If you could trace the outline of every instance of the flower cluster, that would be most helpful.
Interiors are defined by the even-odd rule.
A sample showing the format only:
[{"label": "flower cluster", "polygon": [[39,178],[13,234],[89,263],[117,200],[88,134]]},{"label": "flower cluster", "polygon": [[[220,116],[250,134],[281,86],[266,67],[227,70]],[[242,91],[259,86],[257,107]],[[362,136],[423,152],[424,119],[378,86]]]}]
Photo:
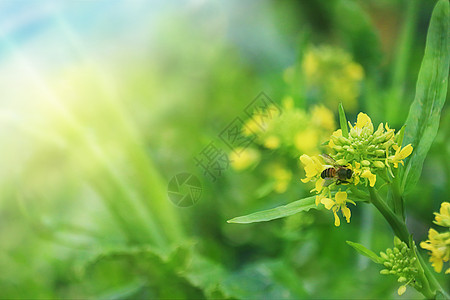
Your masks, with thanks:
[{"label": "flower cluster", "polygon": [[354,112],[357,107],[357,98],[360,93],[360,84],[364,76],[364,71],[361,65],[353,61],[350,54],[341,49],[328,46],[321,46],[317,47],[309,47],[305,53],[301,66],[306,87],[309,94],[315,95],[322,100],[330,107],[335,107],[338,103],[340,100],[349,111]]},{"label": "flower cluster", "polygon": [[[440,273],[442,270],[444,262],[448,262],[450,258],[450,231],[440,233],[434,229],[430,228],[428,234],[428,240],[420,243],[420,246],[425,249],[430,251],[430,261],[432,265],[436,272]],[[435,219],[434,223],[441,226],[445,227],[450,228],[450,202],[443,202],[441,205],[440,212],[435,214]],[[445,274],[450,274],[450,268],[446,269]]]},{"label": "flower cluster", "polygon": [[[286,97],[283,101],[282,113],[278,114],[273,114],[268,118],[260,121],[261,116],[269,115],[271,108],[269,107],[266,112],[256,114],[246,122],[243,131],[246,136],[257,135],[257,143],[268,149],[276,149],[281,148],[286,149],[295,154],[302,153],[306,153],[311,154],[316,153],[320,142],[332,133],[336,127],[333,114],[330,110],[323,106],[314,106],[309,113],[294,106],[294,101],[292,97]],[[262,128],[261,124],[265,125]]]},{"label": "flower cluster", "polygon": [[[315,106],[308,112],[295,107],[292,97],[286,97],[283,101],[281,114],[277,108],[272,106],[268,106],[265,111],[255,113],[252,118],[247,120],[243,129],[243,134],[247,136],[256,136],[255,143],[260,146],[259,149],[251,147],[232,152],[230,158],[232,168],[238,171],[257,166],[262,161],[261,157],[262,149],[273,150],[280,150],[279,153],[287,153],[292,157],[298,157],[300,153],[317,154],[321,141],[325,140],[336,128],[333,114],[330,110],[323,106]],[[278,193],[284,193],[292,179],[292,173],[289,168],[280,162],[270,164],[263,168],[273,183],[273,190]]]},{"label": "flower cluster", "polygon": [[[340,226],[336,212],[341,210],[346,220],[350,222],[350,210],[346,207],[346,202],[355,203],[347,199],[346,191],[341,191],[339,184],[367,185],[375,186],[378,174],[387,179],[386,170],[394,177],[392,168],[398,168],[398,164],[403,164],[403,160],[411,154],[413,149],[410,144],[401,149],[402,138],[401,134],[395,134],[394,129],[390,129],[387,125],[380,124],[375,132],[372,122],[368,115],[360,113],[354,126],[349,123],[350,130],[345,127],[346,135],[345,137],[341,128],[332,134],[328,144],[331,149],[331,154],[324,156],[314,156],[302,155],[300,159],[304,166],[306,177],[301,181],[305,182],[314,181],[316,186],[312,191],[317,192],[316,205],[323,203],[327,209],[332,209],[335,216],[335,225]],[[322,171],[333,167],[336,175],[339,169],[346,169],[343,174],[351,174],[351,176],[343,179],[337,175],[333,178],[323,178]],[[336,189],[340,189],[334,196],[336,205],[331,206],[332,196]],[[343,194],[345,192],[345,200]]]},{"label": "flower cluster", "polygon": [[413,252],[406,244],[396,237],[394,239],[394,249],[387,248],[386,252],[380,252],[381,259],[383,266],[384,264],[385,269],[381,270],[379,274],[388,275],[390,274],[398,276],[398,282],[402,283],[398,290],[398,294],[401,295],[406,291],[406,286],[410,284],[415,287],[421,288],[421,283],[414,278],[417,273],[417,269],[415,265],[417,260]]}]

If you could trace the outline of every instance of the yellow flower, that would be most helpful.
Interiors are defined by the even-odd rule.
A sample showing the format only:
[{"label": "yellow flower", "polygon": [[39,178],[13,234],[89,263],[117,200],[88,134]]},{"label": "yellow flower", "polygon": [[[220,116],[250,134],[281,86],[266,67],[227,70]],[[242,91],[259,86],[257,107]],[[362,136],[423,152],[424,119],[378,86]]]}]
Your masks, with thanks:
[{"label": "yellow flower", "polygon": [[292,173],[288,170],[284,168],[277,164],[273,167],[272,171],[272,175],[275,180],[274,190],[278,193],[283,193],[285,192],[292,177]]},{"label": "yellow flower", "polygon": [[[338,138],[338,137],[342,136],[342,131],[343,130],[339,129],[333,132],[332,137]],[[336,146],[335,143],[334,143],[332,138],[331,137],[328,145],[332,148]]]},{"label": "yellow flower", "polygon": [[304,169],[306,174],[306,178],[305,179],[301,179],[304,183],[308,182],[314,177],[322,172],[324,167],[318,156],[313,156],[311,157],[305,154],[303,154],[300,158],[301,161],[304,165]]},{"label": "yellow flower", "polygon": [[318,140],[318,136],[317,132],[313,129],[306,129],[296,134],[295,137],[294,143],[297,149],[304,153],[309,153],[313,152],[317,148]]},{"label": "yellow flower", "polygon": [[346,68],[345,70],[350,77],[355,80],[359,80],[363,79],[364,75],[364,71],[362,67],[358,64],[354,63],[350,63]]},{"label": "yellow flower", "polygon": [[[430,256],[430,261],[432,265],[436,272],[440,273],[442,270],[444,262],[448,262],[450,257],[450,232],[440,234],[435,230],[431,228],[428,234],[428,240],[420,243],[420,246],[425,249],[431,251]],[[446,273],[450,271],[446,270]]]},{"label": "yellow flower", "polygon": [[286,96],[282,101],[282,103],[284,110],[292,110],[294,107],[294,101],[292,97],[290,96]]},{"label": "yellow flower", "polygon": [[260,157],[260,153],[256,150],[251,148],[241,149],[243,148],[237,148],[232,152],[230,156],[230,163],[233,169],[237,170],[238,171],[243,170],[254,164],[255,164],[259,161]]},{"label": "yellow flower", "polygon": [[334,119],[334,114],[328,109],[325,106],[322,105],[313,107],[312,112],[312,121],[319,126],[326,129],[331,131],[332,130],[336,127]]},{"label": "yellow flower", "polygon": [[362,172],[361,168],[361,164],[357,162],[354,162],[354,166],[352,167],[353,175],[353,181],[354,185],[357,185],[360,181],[360,176]]},{"label": "yellow flower", "polygon": [[266,138],[264,142],[264,146],[269,149],[275,149],[279,147],[280,143],[280,139],[276,136],[271,135]]},{"label": "yellow flower", "polygon": [[249,136],[260,133],[261,131],[261,129],[257,120],[257,118],[258,117],[254,116],[253,117],[247,120],[244,125],[242,129],[242,133],[247,136]]},{"label": "yellow flower", "polygon": [[372,126],[373,129],[373,127],[372,122],[370,118],[367,114],[360,112],[357,117],[357,121],[355,125],[356,127],[361,129],[368,126]]},{"label": "yellow flower", "polygon": [[435,224],[446,227],[450,227],[450,203],[448,202],[443,202],[441,205],[439,213],[434,213],[435,215]]},{"label": "yellow flower", "polygon": [[335,226],[340,226],[340,220],[337,214],[337,213],[340,209],[348,224],[350,221],[351,213],[350,209],[346,206],[346,203],[349,202],[355,205],[357,204],[351,200],[347,199],[347,194],[348,193],[339,191],[335,195],[335,200],[333,201],[332,199],[324,197],[321,199],[321,203],[324,204],[325,208],[329,210],[332,210],[334,215],[335,221]]},{"label": "yellow flower", "polygon": [[368,134],[369,135],[373,133],[373,126],[372,122],[370,118],[367,114],[360,112],[357,117],[357,121],[355,124],[355,128],[354,126],[351,130],[351,133],[353,130],[354,134],[354,135],[358,135],[358,136],[363,132],[361,131],[366,130]]},{"label": "yellow flower", "polygon": [[318,60],[314,52],[309,51],[309,52],[306,53],[304,57],[302,67],[305,74],[310,77],[316,76],[316,74],[315,74],[318,68]]},{"label": "yellow flower", "polygon": [[404,164],[402,160],[409,156],[412,152],[413,150],[413,146],[412,148],[411,144],[409,144],[402,149],[397,145],[393,145],[394,150],[396,150],[396,152],[394,156],[388,157],[392,164],[393,163],[395,168],[398,168],[398,163]]},{"label": "yellow flower", "polygon": [[371,187],[374,187],[376,180],[376,175],[372,174],[370,170],[364,170],[361,175],[361,177],[366,178],[369,180],[369,183]]}]

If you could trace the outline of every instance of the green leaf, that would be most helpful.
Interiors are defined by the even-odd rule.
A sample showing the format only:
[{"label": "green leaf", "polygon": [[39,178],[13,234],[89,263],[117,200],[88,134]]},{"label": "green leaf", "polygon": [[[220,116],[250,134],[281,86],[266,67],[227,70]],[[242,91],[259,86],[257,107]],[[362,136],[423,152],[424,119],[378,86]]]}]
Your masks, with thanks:
[{"label": "green leaf", "polygon": [[227,221],[229,223],[249,223],[269,221],[275,219],[286,217],[297,213],[303,211],[307,211],[312,208],[316,208],[315,201],[315,196],[311,196],[306,198],[295,201],[286,205],[266,210],[253,213],[248,215],[237,217]]},{"label": "green leaf", "polygon": [[382,261],[381,257],[378,256],[372,251],[363,246],[363,245],[349,241],[346,241],[346,243],[352,247],[358,252],[363,255],[369,258],[376,263],[381,264],[382,262]]},{"label": "green leaf", "polygon": [[412,144],[414,150],[406,166],[402,179],[402,191],[410,191],[416,184],[421,174],[423,163],[435,137],[439,126],[440,114],[443,106],[446,99],[450,56],[449,41],[449,4],[448,0],[440,0],[435,7],[432,15],[428,32],[425,53],[420,70],[416,87],[416,96],[410,108],[409,114],[405,124],[406,128],[404,140],[404,145]]},{"label": "green leaf", "polygon": [[338,107],[339,112],[340,126],[342,131],[342,135],[347,138],[349,134],[348,132],[347,121],[345,114],[345,112],[342,103],[339,103],[339,109]]}]

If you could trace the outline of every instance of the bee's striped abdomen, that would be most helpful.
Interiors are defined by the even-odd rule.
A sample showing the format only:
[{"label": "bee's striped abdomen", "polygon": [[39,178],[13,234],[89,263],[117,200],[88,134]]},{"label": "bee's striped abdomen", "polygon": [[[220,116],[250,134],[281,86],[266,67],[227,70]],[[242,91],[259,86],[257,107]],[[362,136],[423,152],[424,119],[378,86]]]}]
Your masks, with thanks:
[{"label": "bee's striped abdomen", "polygon": [[335,176],[336,172],[335,168],[328,168],[324,170],[323,170],[321,174],[321,178],[323,179],[328,178],[333,178]]}]

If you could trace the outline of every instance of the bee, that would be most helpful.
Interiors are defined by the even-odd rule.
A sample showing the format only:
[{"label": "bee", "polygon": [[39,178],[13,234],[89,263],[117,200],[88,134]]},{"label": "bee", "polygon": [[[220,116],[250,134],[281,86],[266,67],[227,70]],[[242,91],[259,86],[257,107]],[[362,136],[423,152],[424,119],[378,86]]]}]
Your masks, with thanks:
[{"label": "bee", "polygon": [[353,172],[352,170],[344,166],[338,165],[334,159],[328,155],[324,154],[321,154],[322,158],[324,158],[325,162],[332,166],[323,170],[321,174],[321,178],[326,180],[327,181],[331,181],[335,180],[336,181],[336,185],[339,185],[343,183],[349,183],[348,179],[349,180],[352,178]]}]

